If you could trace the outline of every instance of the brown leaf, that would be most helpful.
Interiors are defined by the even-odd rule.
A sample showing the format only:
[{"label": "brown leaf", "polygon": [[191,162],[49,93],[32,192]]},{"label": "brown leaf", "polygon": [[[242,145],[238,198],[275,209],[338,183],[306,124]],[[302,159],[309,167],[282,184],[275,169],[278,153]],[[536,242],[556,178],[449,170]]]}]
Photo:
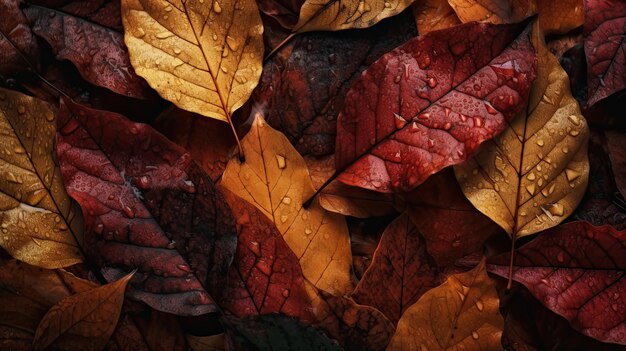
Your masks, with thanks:
[{"label": "brown leaf", "polygon": [[16,70],[22,69],[28,65],[15,48],[16,47],[35,67],[39,67],[39,58],[40,50],[36,38],[29,27],[28,20],[20,9],[21,0],[5,0],[0,2],[0,12],[2,15],[2,21],[0,21],[0,53],[0,74],[14,74]]},{"label": "brown leaf", "polygon": [[498,310],[499,300],[495,289],[485,270],[485,263],[484,258],[477,267],[466,273],[456,274],[449,277],[446,282],[423,295],[413,306],[409,307],[400,320],[395,334],[387,350],[502,350],[500,340],[504,321]]},{"label": "brown leaf", "polygon": [[501,24],[504,23],[514,23],[519,22],[535,13],[535,0],[517,0],[513,1],[505,0],[448,0],[461,22],[466,23],[474,21],[479,21],[485,23]]},{"label": "brown leaf", "polygon": [[546,35],[557,34],[564,34],[574,29],[583,25],[583,0],[533,0],[536,2],[537,10],[539,14],[539,24]]},{"label": "brown leaf", "polygon": [[134,273],[133,272],[119,280],[93,289],[70,296],[61,300],[47,312],[38,326],[33,344],[34,350],[43,350],[50,346],[66,349],[100,350],[107,343],[113,332],[120,316],[126,285]]},{"label": "brown leaf", "polygon": [[224,1],[216,0],[209,4],[199,0],[180,1],[175,3],[163,0],[148,4],[138,0],[122,0],[122,15],[125,31],[125,40],[133,67],[161,96],[183,109],[228,122],[233,112],[249,98],[261,75],[263,48],[263,28],[255,0]]},{"label": "brown leaf", "polygon": [[415,18],[419,34],[423,35],[435,30],[445,29],[461,23],[454,10],[450,5],[447,0],[424,0],[413,3],[412,7],[413,13]]},{"label": "brown leaf", "polygon": [[225,350],[225,346],[224,333],[208,336],[201,336],[187,335],[187,341],[190,347],[194,351],[220,351]]},{"label": "brown leaf", "polygon": [[66,267],[83,261],[80,248],[83,232],[83,219],[81,212],[65,191],[60,170],[55,163],[53,155],[54,141],[56,130],[56,110],[53,106],[28,96],[0,88],[0,128],[2,135],[0,142],[3,152],[0,161],[0,218],[1,227],[0,245],[14,257],[30,264],[48,268]]},{"label": "brown leaf", "polygon": [[243,164],[236,156],[230,160],[222,178],[221,185],[255,206],[274,223],[291,249],[298,257],[304,276],[318,288],[339,295],[349,293],[352,289],[350,271],[351,259],[349,238],[344,217],[325,211],[316,201],[306,210],[302,205],[314,192],[306,164],[303,159],[284,136],[266,124],[261,115],[257,114],[250,131],[242,140],[242,146],[247,159]]}]

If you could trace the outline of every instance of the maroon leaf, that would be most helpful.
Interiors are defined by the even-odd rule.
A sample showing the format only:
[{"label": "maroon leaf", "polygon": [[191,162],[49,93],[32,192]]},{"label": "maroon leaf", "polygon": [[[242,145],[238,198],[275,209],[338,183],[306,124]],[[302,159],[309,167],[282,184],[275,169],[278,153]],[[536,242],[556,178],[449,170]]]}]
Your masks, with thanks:
[{"label": "maroon leaf", "polygon": [[[567,319],[573,328],[584,334],[602,341],[626,345],[626,280],[624,274],[626,267],[626,231],[618,231],[608,225],[596,227],[586,222],[572,222],[548,230],[515,252],[513,279],[525,285],[538,300],[551,310]],[[489,271],[504,277],[508,277],[509,253],[490,259]]]},{"label": "maroon leaf", "polygon": [[608,149],[616,184],[623,197],[626,198],[626,133],[623,133],[611,131],[606,131],[606,136]]},{"label": "maroon leaf", "polygon": [[289,29],[293,28],[298,21],[300,9],[305,0],[256,0],[260,10],[267,15],[272,17],[285,28]]},{"label": "maroon leaf", "polygon": [[253,97],[255,103],[267,106],[266,120],[270,125],[284,133],[301,154],[326,155],[334,152],[336,117],[342,107],[345,95],[351,84],[366,67],[385,53],[415,35],[414,21],[408,12],[404,14],[384,21],[369,29],[334,32],[306,33],[295,38],[292,46],[287,47],[282,51],[291,50],[287,57],[276,56],[269,63],[265,64],[262,80]]},{"label": "maroon leaf", "polygon": [[298,259],[285,242],[282,236],[272,221],[263,214],[254,206],[225,189],[221,189],[236,219],[238,237],[237,249],[229,273],[229,280],[223,292],[223,297],[220,302],[222,309],[238,317],[267,314],[279,313],[298,318],[302,321],[309,322],[315,319],[311,312],[311,300],[305,289],[304,277],[301,270]]},{"label": "maroon leaf", "polygon": [[37,41],[30,28],[27,19],[19,8],[20,0],[0,0],[0,13],[3,17],[0,21],[0,54],[0,74],[11,74],[17,69],[27,67],[26,63],[16,48],[34,65],[38,67],[39,61],[39,48]]},{"label": "maroon leaf", "polygon": [[129,284],[130,295],[158,310],[181,315],[196,315],[215,311],[215,306],[209,294],[213,295],[226,284],[226,276],[236,245],[236,234],[232,215],[221,194],[189,154],[146,125],[133,123],[118,114],[91,109],[62,100],[58,119],[59,127],[57,153],[68,193],[82,206],[86,222],[85,245],[86,255],[97,264],[107,280],[115,280],[137,267],[137,272]]},{"label": "maroon leaf", "polygon": [[117,31],[122,33],[123,29],[120,10],[121,8],[120,0],[62,0],[58,1],[52,0],[35,0],[31,3],[45,7],[54,8],[62,12],[85,19],[100,25]]},{"label": "maroon leaf", "polygon": [[[124,44],[124,38],[122,33],[82,18],[71,15],[64,12],[35,5],[31,5],[23,10],[32,24],[34,33],[46,40],[51,46],[58,59],[71,61],[78,69],[82,77],[91,83],[111,90],[117,93],[137,98],[146,98],[152,96],[151,91],[145,81],[136,75],[130,63],[127,50]],[[115,16],[115,12],[111,11],[110,16]]]},{"label": "maroon leaf", "polygon": [[529,35],[530,27],[522,25],[493,25],[472,23],[429,33],[411,40],[387,54],[370,66],[352,86],[346,97],[346,102],[338,118],[337,133],[336,167],[341,173],[339,179],[344,183],[383,192],[412,190],[429,176],[447,166],[462,162],[474,153],[482,141],[493,137],[506,128],[507,124],[527,101],[530,85],[535,78],[536,59]]},{"label": "maroon leaf", "polygon": [[585,0],[584,39],[585,53],[587,57],[588,97],[588,105],[592,106],[599,101],[618,91],[626,89],[626,42],[624,38],[626,34],[626,3],[622,0]]},{"label": "maroon leaf", "polygon": [[353,297],[358,303],[375,307],[382,312],[393,322],[397,323],[404,311],[416,302],[423,293],[439,285],[442,280],[435,263],[426,251],[425,243],[407,214],[403,214],[388,226],[382,236],[372,262],[365,274],[355,289]]}]

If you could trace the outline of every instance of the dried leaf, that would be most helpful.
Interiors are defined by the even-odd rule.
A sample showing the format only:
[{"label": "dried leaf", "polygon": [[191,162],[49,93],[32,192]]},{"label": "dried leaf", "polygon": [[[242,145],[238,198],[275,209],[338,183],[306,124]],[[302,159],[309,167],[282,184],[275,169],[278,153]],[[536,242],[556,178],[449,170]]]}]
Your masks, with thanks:
[{"label": "dried leaf", "polygon": [[343,0],[306,0],[300,10],[300,14],[298,22],[293,29],[294,32],[301,32],[325,30],[329,30],[333,31],[354,28],[367,28],[388,17],[394,16],[400,13],[415,0]]},{"label": "dried leaf", "polygon": [[387,350],[502,350],[500,340],[504,321],[498,310],[499,300],[495,289],[485,270],[485,263],[483,259],[478,266],[469,272],[450,276],[445,283],[429,291],[420,298],[413,306],[409,307],[400,320],[395,334]]},{"label": "dried leaf", "polygon": [[454,10],[450,5],[447,0],[424,0],[413,3],[412,8],[413,12],[420,35],[424,35],[432,31],[449,28],[453,26],[461,23]]},{"label": "dried leaf", "polygon": [[160,0],[150,3],[145,3],[139,0],[122,0],[122,15],[125,31],[125,41],[129,51],[131,62],[138,75],[142,76],[163,97],[183,109],[209,117],[230,122],[231,114],[249,98],[261,75],[263,48],[263,28],[256,4],[253,0],[226,1],[216,0],[206,4],[201,0],[175,1]]},{"label": "dried leaf", "polygon": [[346,102],[338,118],[337,135],[336,169],[342,172],[339,179],[346,184],[383,192],[410,191],[433,174],[450,165],[462,162],[475,152],[480,143],[500,133],[526,102],[530,85],[534,78],[536,58],[529,37],[529,29],[524,30],[524,25],[506,25],[466,24],[420,36],[393,50],[371,65],[355,82],[346,96]]},{"label": "dried leaf", "polygon": [[[565,224],[545,232],[516,251],[513,265],[515,269],[512,279],[524,284],[538,300],[551,310],[567,319],[575,330],[602,341],[626,345],[626,306],[624,302],[626,259],[626,231],[618,231],[608,225],[596,227],[586,222],[577,221]],[[507,253],[489,260],[489,271],[506,278],[511,255]]]},{"label": "dried leaf", "polygon": [[2,149],[0,163],[0,222],[1,228],[0,245],[14,257],[30,264],[50,269],[69,266],[83,261],[80,248],[83,232],[83,219],[80,211],[65,191],[60,171],[54,161],[53,152],[56,129],[55,108],[47,103],[19,93],[0,88],[0,128],[2,135],[0,142]]},{"label": "dried leaf", "polygon": [[624,67],[626,63],[626,57],[624,53],[626,49],[626,43],[623,39],[626,34],[626,2],[619,0],[585,0],[584,47],[587,60],[588,94],[587,98],[589,107],[593,106],[599,101],[617,92],[626,88],[626,71]]},{"label": "dried leaf", "polygon": [[139,269],[129,286],[129,296],[141,300],[157,310],[180,315],[197,315],[215,311],[216,307],[211,297],[226,283],[228,269],[236,247],[236,234],[232,214],[219,191],[188,153],[148,126],[132,122],[117,114],[91,109],[63,100],[60,109],[57,153],[68,193],[80,203],[85,214],[86,237],[86,255],[91,258],[109,281],[119,279],[133,269]]},{"label": "dried leaf", "polygon": [[60,301],[47,312],[38,326],[33,344],[34,350],[43,350],[52,346],[62,349],[99,350],[104,347],[113,333],[121,312],[126,286],[134,273],[130,273],[118,281],[67,297]]},{"label": "dried leaf", "polygon": [[464,193],[474,206],[497,223],[511,235],[519,237],[535,233],[557,225],[572,213],[582,198],[587,184],[589,168],[587,149],[589,130],[576,101],[571,95],[567,75],[556,59],[547,49],[537,30],[534,39],[538,54],[538,77],[532,85],[528,108],[518,115],[501,135],[486,143],[478,155],[464,164],[455,166],[455,172]]},{"label": "dried leaf", "polygon": [[479,21],[485,23],[501,24],[504,23],[516,23],[532,15],[535,11],[535,5],[534,0],[517,0],[513,1],[505,0],[447,0],[456,13],[462,23],[466,23],[474,21]]},{"label": "dried leaf", "polygon": [[301,205],[315,192],[304,160],[291,145],[285,136],[273,129],[257,114],[250,131],[242,140],[243,151],[247,157],[244,164],[235,156],[230,160],[222,178],[221,185],[257,207],[265,215],[273,221],[287,244],[298,258],[305,277],[319,289],[341,295],[352,291],[350,272],[351,259],[349,238],[344,217],[325,211],[316,201],[306,210]]}]

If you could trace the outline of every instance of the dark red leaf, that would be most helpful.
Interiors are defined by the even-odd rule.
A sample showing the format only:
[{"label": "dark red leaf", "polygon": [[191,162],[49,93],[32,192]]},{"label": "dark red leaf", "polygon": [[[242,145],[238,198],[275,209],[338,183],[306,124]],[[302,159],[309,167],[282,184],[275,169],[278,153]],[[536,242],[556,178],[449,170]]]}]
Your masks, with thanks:
[{"label": "dark red leaf", "polygon": [[429,33],[414,39],[388,53],[369,67],[352,86],[346,97],[346,102],[338,118],[337,133],[336,168],[343,173],[338,177],[344,183],[383,192],[406,191],[413,189],[432,174],[450,165],[459,163],[471,156],[483,141],[493,137],[506,128],[507,124],[526,103],[530,86],[536,75],[536,58],[530,39],[530,27],[522,24],[510,25],[492,25],[471,23]]},{"label": "dark red leaf", "polygon": [[272,221],[263,214],[254,206],[225,189],[221,189],[233,212],[236,222],[238,237],[237,249],[229,273],[229,280],[223,292],[223,297],[220,301],[221,308],[237,317],[253,315],[279,313],[298,318],[305,322],[310,322],[315,319],[311,312],[311,299],[306,292],[304,279],[298,259],[285,242],[282,236]]},{"label": "dark red leaf", "polygon": [[587,58],[588,96],[588,105],[592,106],[599,101],[618,91],[626,88],[626,31],[626,2],[622,0],[585,0],[584,19],[584,47]]},{"label": "dark red leaf", "polygon": [[[33,32],[47,41],[51,46],[58,59],[71,61],[78,69],[82,77],[91,83],[106,88],[123,95],[138,98],[146,98],[153,95],[147,84],[143,79],[136,75],[130,63],[127,50],[124,44],[124,37],[122,33],[82,18],[71,15],[64,12],[35,5],[31,5],[23,10],[32,25]],[[112,11],[110,16],[114,16],[116,12]]]},{"label": "dark red leaf", "polygon": [[[513,279],[525,285],[535,297],[551,310],[567,319],[575,330],[602,341],[626,345],[626,280],[624,276],[626,269],[626,231],[619,231],[608,225],[596,227],[586,222],[579,221],[565,224],[545,231],[536,238],[515,252]],[[507,278],[510,254],[505,254],[489,260],[488,271]]]},{"label": "dark red leaf", "polygon": [[415,35],[414,21],[409,12],[386,20],[369,29],[332,32],[306,33],[294,38],[293,43],[279,53],[289,54],[286,58],[278,55],[265,65],[261,83],[257,89],[253,98],[254,102],[267,108],[266,119],[269,124],[285,134],[301,154],[326,155],[334,152],[336,118],[343,105],[344,97],[351,84],[366,67],[388,51],[404,42]]},{"label": "dark red leaf", "polygon": [[129,284],[129,294],[158,310],[183,315],[196,315],[215,311],[215,306],[209,294],[213,295],[225,285],[227,272],[236,246],[236,232],[231,212],[217,188],[186,151],[171,142],[147,125],[133,123],[118,114],[91,109],[62,100],[58,119],[59,127],[57,153],[68,193],[81,205],[85,218],[85,249],[87,256],[97,264],[108,281],[116,280],[135,268],[139,269]]},{"label": "dark red leaf", "polygon": [[300,9],[305,0],[256,0],[260,10],[267,15],[272,17],[285,28],[289,29],[293,28],[298,21]]},{"label": "dark red leaf", "polygon": [[[21,0],[0,0],[0,13],[2,17],[0,21],[0,74],[12,74],[18,69],[22,69],[28,66],[24,59],[28,59],[36,68],[39,64],[39,47],[37,41],[30,28],[26,17],[19,8]],[[15,48],[19,49],[24,56],[24,58],[17,52]]]},{"label": "dark red leaf", "polygon": [[53,8],[65,13],[85,19],[100,25],[114,30],[119,32],[123,31],[120,9],[121,7],[120,0],[33,0],[31,3],[45,7]]},{"label": "dark red leaf", "polygon": [[615,179],[616,184],[623,197],[626,198],[626,133],[623,133],[611,131],[606,131],[606,136],[609,155]]},{"label": "dark red leaf", "polygon": [[442,280],[435,263],[426,251],[426,246],[417,229],[407,214],[403,214],[388,226],[383,234],[370,266],[354,291],[353,297],[358,303],[375,307],[382,312],[393,322],[397,323],[404,311],[416,302],[423,293],[439,285]]}]

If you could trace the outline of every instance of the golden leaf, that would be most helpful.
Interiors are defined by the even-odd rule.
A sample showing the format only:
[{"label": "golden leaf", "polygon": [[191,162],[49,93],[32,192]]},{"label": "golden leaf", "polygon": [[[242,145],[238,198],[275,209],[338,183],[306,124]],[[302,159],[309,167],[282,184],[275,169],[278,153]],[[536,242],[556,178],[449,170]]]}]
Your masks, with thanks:
[{"label": "golden leaf", "polygon": [[477,209],[492,219],[510,234],[516,237],[532,234],[557,225],[573,212],[585,192],[589,168],[587,149],[589,130],[576,101],[571,94],[568,76],[554,56],[549,52],[535,25],[534,35],[538,58],[538,75],[532,86],[527,109],[519,114],[505,131],[497,137],[484,143],[483,149],[473,158],[463,164],[455,166],[455,173],[466,196]]},{"label": "golden leaf", "polygon": [[230,160],[222,177],[221,185],[255,206],[274,222],[288,245],[299,259],[305,277],[318,288],[336,294],[346,294],[352,290],[350,272],[352,260],[347,226],[343,216],[325,211],[316,200],[307,210],[303,208],[302,203],[313,194],[314,190],[305,161],[290,143],[284,135],[268,126],[261,116],[257,115],[249,132],[242,140],[242,147],[247,157],[244,164],[235,156]]},{"label": "golden leaf", "polygon": [[453,9],[447,1],[448,0],[424,0],[414,3],[412,6],[413,13],[415,17],[419,35],[424,35],[431,31],[449,28],[453,26],[461,23]]},{"label": "golden leaf", "polygon": [[83,261],[79,246],[82,239],[83,221],[82,214],[77,206],[67,195],[62,180],[60,170],[56,165],[53,158],[56,128],[55,107],[44,102],[16,92],[0,88],[0,188],[0,246],[15,258],[30,264],[46,268],[59,268],[75,264]]},{"label": "golden leaf", "polygon": [[120,280],[64,298],[51,308],[42,319],[37,329],[33,345],[34,350],[43,350],[52,345],[65,349],[100,350],[105,346],[114,331],[121,313],[126,285],[135,272],[131,272]]},{"label": "golden leaf", "polygon": [[583,0],[537,0],[537,10],[539,14],[539,23],[545,34],[564,34],[578,27],[583,25]]},{"label": "golden leaf", "polygon": [[295,32],[301,32],[325,30],[333,31],[354,28],[364,28],[369,27],[377,23],[383,19],[399,14],[415,0],[306,0],[302,6],[300,11],[299,20],[293,30]]},{"label": "golden leaf", "polygon": [[137,74],[143,77],[163,97],[183,109],[228,122],[232,113],[246,101],[257,84],[261,73],[263,50],[263,28],[255,0],[226,1],[222,0],[205,1],[201,0],[174,1],[160,0],[122,0],[122,17],[125,30],[125,42],[128,47],[131,62]]},{"label": "golden leaf", "polygon": [[514,1],[496,0],[448,0],[461,22],[466,23],[474,21],[497,24],[508,23],[516,23],[530,16],[535,13],[535,0],[518,0]]},{"label": "golden leaf", "polygon": [[398,323],[397,329],[387,350],[428,350],[432,351],[445,350],[502,350],[500,342],[504,321],[499,312],[499,301],[497,293],[485,270],[484,258],[477,267],[465,273],[451,275],[442,285],[428,291],[414,304],[405,311]]}]

